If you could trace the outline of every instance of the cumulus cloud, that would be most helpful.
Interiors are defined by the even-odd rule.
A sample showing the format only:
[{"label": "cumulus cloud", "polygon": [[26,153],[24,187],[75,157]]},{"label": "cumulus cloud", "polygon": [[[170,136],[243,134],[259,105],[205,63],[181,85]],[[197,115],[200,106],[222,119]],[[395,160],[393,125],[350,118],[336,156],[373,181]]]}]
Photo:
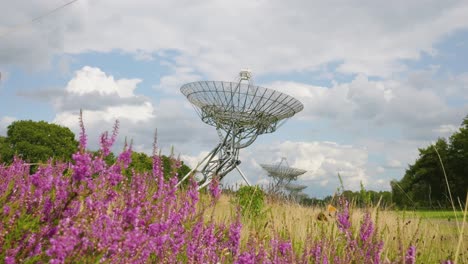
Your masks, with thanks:
[{"label": "cumulus cloud", "polygon": [[[80,1],[40,21],[20,28],[8,34],[8,38],[0,43],[0,60],[4,64],[17,64],[24,65],[33,62],[43,62],[58,52],[79,53],[90,51],[106,52],[117,50],[133,53],[138,59],[150,59],[152,53],[168,50],[177,51],[177,66],[188,67],[212,77],[227,78],[240,67],[249,66],[259,73],[301,71],[315,69],[326,63],[339,61],[338,70],[347,73],[362,73],[367,75],[388,76],[405,68],[399,61],[406,59],[418,59],[421,53],[436,54],[433,45],[444,36],[468,26],[465,15],[468,11],[468,4],[464,1],[414,1],[410,4],[405,1],[395,1],[383,3],[340,3],[339,7],[333,4],[315,1],[242,1],[231,4],[225,2],[199,1],[192,3],[185,1],[173,1],[169,2],[142,0],[135,2],[105,0],[101,1]],[[0,19],[0,32],[6,32],[53,8],[55,3],[35,0],[22,3],[10,3]]]},{"label": "cumulus cloud", "polygon": [[39,18],[58,7],[61,3],[49,1],[32,0],[34,1],[10,3],[2,6],[2,15],[0,18],[0,65],[9,65],[22,66],[29,69],[43,68],[48,66],[53,56],[64,51],[65,45],[65,35],[72,34],[82,31],[87,11],[87,5],[86,1],[78,1],[71,7],[66,8],[42,18]]},{"label": "cumulus cloud", "polygon": [[454,133],[459,129],[459,127],[449,124],[445,124],[441,125],[433,130],[437,133],[444,136],[449,136]]},{"label": "cumulus cloud", "polygon": [[6,136],[7,128],[13,121],[16,121],[16,118],[8,116],[4,116],[0,118],[0,136]]},{"label": "cumulus cloud", "polygon": [[169,63],[169,68],[173,71],[171,74],[161,77],[159,84],[152,87],[157,90],[171,95],[179,93],[179,90],[182,85],[189,82],[193,82],[201,79],[200,75],[195,73],[191,68],[185,67],[178,67]]},{"label": "cumulus cloud", "polygon": [[117,79],[98,68],[86,66],[76,72],[72,78],[63,89],[41,90],[28,93],[24,93],[20,95],[50,101],[56,112],[53,122],[69,127],[77,134],[79,133],[79,110],[83,108],[83,116],[85,127],[89,135],[90,147],[95,150],[98,146],[98,140],[99,133],[112,129],[115,120],[119,120],[121,140],[116,147],[117,152],[122,145],[124,136],[133,140],[137,150],[150,154],[152,150],[153,135],[158,129],[158,141],[167,155],[171,146],[175,146],[177,152],[191,155],[200,148],[208,148],[216,144],[217,136],[215,130],[199,121],[191,106],[183,97],[179,99],[161,98],[156,104],[149,98],[138,93],[138,84],[142,81],[138,79]]},{"label": "cumulus cloud", "polygon": [[402,166],[402,165],[401,161],[394,159],[388,159],[386,163],[386,166],[389,168],[401,168]]},{"label": "cumulus cloud", "polygon": [[[344,181],[347,189],[357,190],[361,182],[365,184],[369,183],[370,177],[367,173],[368,154],[366,150],[347,145],[341,145],[334,142],[321,142],[285,141],[283,142],[275,142],[271,144],[259,144],[240,151],[240,158],[241,162],[240,167],[247,177],[250,182],[256,184],[267,184],[270,180],[266,172],[261,168],[260,164],[274,164],[280,161],[282,157],[287,157],[289,166],[307,170],[307,172],[298,178],[298,182],[308,186],[307,193],[314,195],[324,196],[335,191],[339,184],[337,175],[340,174]],[[230,186],[243,181],[239,173],[234,170],[223,179],[224,184]],[[194,165],[208,153],[204,152],[195,157],[191,157],[183,156],[186,162]],[[377,186],[373,183],[373,187],[381,188],[384,186]]]},{"label": "cumulus cloud", "polygon": [[[103,121],[107,123],[117,119],[123,119],[131,123],[145,122],[155,117],[154,108],[149,99],[134,94],[134,91],[141,80],[137,79],[123,79],[115,80],[112,76],[108,76],[98,68],[86,66],[76,72],[74,78],[68,82],[63,94],[55,98],[54,105],[57,111],[55,122],[71,127],[75,127],[78,119],[77,112],[82,107],[86,112],[86,120],[88,124],[93,125],[98,124]],[[90,106],[88,109],[83,107]]]},{"label": "cumulus cloud", "polygon": [[[452,131],[468,111],[467,105],[451,105],[447,97],[442,96],[437,92],[445,86],[439,86],[433,89],[417,86],[408,79],[400,80],[387,80],[371,81],[366,76],[358,75],[351,82],[335,84],[331,87],[320,87],[301,83],[277,81],[267,85],[273,88],[289,94],[299,99],[304,105],[304,111],[297,116],[302,118],[315,120],[324,119],[332,120],[340,129],[349,129],[360,130],[357,122],[362,121],[375,127],[396,127],[408,139],[429,139],[447,134],[448,130]],[[459,89],[466,87],[461,84],[449,82],[445,83],[451,84]]]}]

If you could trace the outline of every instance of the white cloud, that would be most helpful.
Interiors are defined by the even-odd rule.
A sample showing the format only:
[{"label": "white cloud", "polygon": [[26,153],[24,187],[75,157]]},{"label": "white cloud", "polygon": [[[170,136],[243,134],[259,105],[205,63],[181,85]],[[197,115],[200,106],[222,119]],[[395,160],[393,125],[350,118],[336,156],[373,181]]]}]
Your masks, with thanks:
[{"label": "white cloud", "polygon": [[[334,142],[320,142],[286,141],[284,142],[276,142],[272,144],[267,144],[257,145],[246,151],[241,152],[242,167],[247,171],[246,175],[259,175],[266,176],[266,172],[262,170],[258,164],[267,163],[265,164],[276,163],[283,157],[287,157],[290,166],[306,170],[308,171],[299,178],[300,182],[309,186],[308,192],[313,192],[323,194],[334,191],[339,186],[337,174],[340,174],[344,180],[346,188],[357,190],[360,182],[367,183],[370,179],[366,171],[368,163],[368,151],[348,145],[341,145]],[[321,190],[316,187],[316,183],[326,187]]]},{"label": "white cloud", "polygon": [[184,67],[177,67],[173,65],[169,65],[173,72],[172,74],[161,77],[159,84],[152,87],[158,91],[161,91],[168,94],[180,94],[180,87],[184,84],[189,82],[193,82],[201,79],[201,76],[193,72],[192,68]]},{"label": "white cloud", "polygon": [[192,156],[190,155],[184,155],[186,154],[181,155],[181,158],[189,167],[194,168],[209,154],[209,151],[202,151],[197,155]]},{"label": "white cloud", "polygon": [[377,173],[381,173],[385,172],[385,168],[384,168],[380,166],[378,166],[376,170]]},{"label": "white cloud", "polygon": [[394,159],[388,159],[386,165],[389,168],[401,168],[402,166],[402,162],[398,160]]},{"label": "white cloud", "polygon": [[83,118],[89,141],[89,147],[95,150],[98,146],[99,133],[112,129],[115,119],[120,121],[120,140],[116,146],[116,152],[121,147],[125,137],[133,140],[137,150],[151,154],[154,131],[158,128],[158,136],[159,148],[163,149],[163,154],[168,154],[172,146],[177,153],[183,153],[190,156],[199,149],[214,147],[218,139],[214,128],[204,124],[198,120],[192,108],[184,98],[176,99],[160,98],[158,104],[154,104],[150,99],[138,93],[137,85],[142,81],[138,79],[115,79],[98,68],[86,66],[76,72],[74,76],[63,90],[57,91],[41,91],[25,96],[44,98],[51,101],[56,111],[53,122],[70,127],[78,136],[79,130],[79,110],[83,108]]},{"label": "white cloud", "polygon": [[[369,2],[358,5],[354,2],[335,4],[316,1],[240,1],[234,3],[206,1],[191,3],[184,1],[173,1],[169,2],[142,0],[136,2],[103,0],[105,1],[80,1],[40,21],[12,31],[4,41],[0,42],[0,59],[3,63],[25,65],[32,62],[45,62],[53,55],[61,52],[76,53],[91,51],[106,52],[117,50],[134,53],[137,58],[150,58],[149,54],[166,50],[177,51],[177,66],[192,68],[211,77],[228,78],[241,67],[250,66],[256,73],[301,71],[315,69],[329,62],[342,62],[338,69],[343,72],[382,76],[389,76],[405,68],[399,61],[407,59],[418,59],[421,53],[436,54],[434,44],[447,35],[468,26],[465,15],[468,11],[468,4],[464,1],[414,1],[410,4],[406,1],[375,3]],[[33,0],[27,4],[15,3],[9,5],[0,19],[0,32],[8,31],[12,26],[24,23],[53,8],[56,3]]]},{"label": "white cloud", "polygon": [[[334,84],[331,88],[314,86],[295,82],[284,82],[278,81],[266,85],[268,86],[294,96],[304,104],[304,111],[298,114],[299,118],[317,120],[331,120],[337,128],[362,134],[360,125],[371,126],[376,130],[381,127],[396,128],[408,139],[429,139],[440,136],[446,136],[450,128],[453,132],[454,125],[460,122],[468,110],[468,105],[451,105],[446,95],[442,95],[438,92],[447,84],[460,91],[465,86],[457,80],[453,82],[448,81],[444,83],[439,82],[437,86],[428,88],[419,86],[411,80],[388,80],[372,81],[362,75],[358,75],[349,83]],[[426,76],[425,82],[430,82],[432,76]],[[358,123],[362,121],[367,123]]]},{"label": "white cloud", "polygon": [[136,87],[141,81],[140,79],[126,79],[114,80],[113,76],[108,76],[98,68],[88,67],[90,66],[86,66],[77,71],[74,78],[67,83],[66,91],[73,94],[77,94],[81,96],[95,92],[96,92],[100,95],[108,95],[115,94],[122,98],[135,96],[133,92]]},{"label": "white cloud", "polygon": [[442,125],[441,125],[435,129],[434,128],[434,132],[435,132],[441,135],[448,136],[449,136],[455,132],[459,129],[459,127],[449,124],[444,124]]},{"label": "white cloud", "polygon": [[84,105],[90,101],[98,100],[96,97],[112,97],[115,102],[108,105],[105,104],[97,105],[103,101],[97,101],[93,109],[89,110],[82,106],[78,108],[84,108],[86,123],[92,126],[99,125],[101,122],[110,123],[117,119],[124,119],[131,123],[138,123],[147,121],[154,118],[154,109],[152,103],[148,100],[142,102],[138,104],[125,104],[125,99],[139,97],[133,93],[141,79],[124,79],[114,80],[113,76],[108,76],[98,68],[86,66],[76,72],[74,78],[68,82],[63,96],[55,98],[54,103],[57,113],[54,122],[71,127],[76,127],[78,118],[78,109],[70,110],[67,109],[67,97],[71,96],[77,105],[80,101]]},{"label": "white cloud", "polygon": [[7,128],[13,121],[16,121],[16,118],[8,116],[3,116],[0,120],[0,136],[6,136]]},{"label": "white cloud", "polygon": [[55,1],[46,1],[34,0],[35,1],[9,3],[8,5],[2,5],[2,16],[0,16],[0,65],[19,65],[29,69],[43,68],[48,66],[53,56],[64,51],[65,45],[65,36],[68,34],[74,34],[83,30],[84,22],[88,6],[86,1],[78,1],[73,5],[33,22],[33,19],[40,17],[62,4]]}]

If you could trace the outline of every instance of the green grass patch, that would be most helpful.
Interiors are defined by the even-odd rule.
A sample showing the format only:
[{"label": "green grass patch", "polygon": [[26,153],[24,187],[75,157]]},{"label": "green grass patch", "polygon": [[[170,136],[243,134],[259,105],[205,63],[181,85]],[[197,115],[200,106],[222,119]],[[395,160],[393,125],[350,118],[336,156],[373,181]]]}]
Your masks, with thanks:
[{"label": "green grass patch", "polygon": [[447,210],[418,210],[416,211],[406,211],[405,214],[409,217],[421,218],[426,219],[437,219],[450,220],[454,220],[457,218],[460,222],[463,218],[463,211],[459,211]]}]

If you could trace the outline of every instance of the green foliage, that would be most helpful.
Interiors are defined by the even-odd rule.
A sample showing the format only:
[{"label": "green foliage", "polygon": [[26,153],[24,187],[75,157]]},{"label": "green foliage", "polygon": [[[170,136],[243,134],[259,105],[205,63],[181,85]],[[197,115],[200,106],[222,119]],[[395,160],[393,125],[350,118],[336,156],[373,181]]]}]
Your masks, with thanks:
[{"label": "green foliage", "polygon": [[[354,192],[349,190],[345,190],[342,194],[348,201],[352,202],[354,206],[363,208],[364,207],[372,206],[376,206],[380,199],[380,206],[384,208],[389,207],[393,204],[392,201],[392,193],[388,191],[378,191],[378,192],[371,190],[366,190],[361,184],[361,190]],[[330,201],[332,199],[324,199]]]},{"label": "green foliage", "polygon": [[[191,169],[180,160],[180,167],[176,166],[177,159],[163,155],[161,155],[161,160],[162,168],[165,179],[169,179],[173,177],[177,173],[179,180],[191,170]],[[151,172],[153,165],[153,158],[149,156],[144,153],[138,152],[133,152],[131,157],[132,161],[129,166],[128,170],[126,172],[127,176],[131,175],[132,170],[138,173]]]},{"label": "green foliage", "polygon": [[140,173],[147,172],[151,172],[153,166],[153,162],[152,157],[149,156],[144,153],[136,152],[132,152],[131,159],[132,160],[129,166],[129,170],[135,170],[135,172]]},{"label": "green foliage", "polygon": [[447,142],[443,139],[438,139],[435,145],[431,145],[426,148],[419,149],[420,154],[416,162],[407,169],[405,175],[401,181],[392,183],[392,190],[394,194],[396,204],[402,207],[444,207],[449,206],[447,197],[448,195],[442,165],[437,154],[436,149],[440,154],[442,161],[447,161],[448,157],[447,155],[448,147]]},{"label": "green foliage", "polygon": [[453,186],[451,186],[452,195],[454,196],[454,199],[460,198],[461,201],[463,201],[467,194],[468,190],[468,116],[462,121],[462,126],[459,131],[455,133],[451,136],[449,140],[450,144],[447,153],[449,157],[447,167],[447,172],[453,180]]},{"label": "green foliage", "polygon": [[[41,222],[39,217],[28,214],[20,214],[20,217],[14,222],[13,226],[9,226],[9,230],[6,234],[4,239],[3,252],[0,256],[0,259],[5,259],[5,255],[6,249],[15,248],[16,244],[23,238],[24,239],[28,235],[33,232],[38,232]],[[9,225],[8,221],[10,217],[6,217],[3,224],[5,225]],[[3,211],[3,206],[1,207],[2,211]]]},{"label": "green foliage", "polygon": [[406,214],[415,218],[432,219],[438,219],[451,221],[457,218],[459,219],[463,219],[463,211],[459,211],[447,210],[418,210],[416,211],[406,211]]},{"label": "green foliage", "polygon": [[251,217],[257,217],[261,215],[264,208],[265,200],[265,194],[263,190],[258,186],[242,186],[236,193],[237,202],[240,207],[242,216]]},{"label": "green foliage", "polygon": [[439,138],[436,143],[424,148],[419,149],[419,158],[407,169],[403,178],[399,181],[393,180],[391,184],[394,201],[399,207],[420,208],[445,208],[450,207],[450,190],[454,200],[459,200],[464,201],[467,194],[468,188],[468,116],[464,120],[461,128],[450,137],[448,143],[446,139]]},{"label": "green foliage", "polygon": [[7,159],[8,158],[12,156],[13,156],[13,152],[9,146],[6,140],[6,137],[0,136],[0,163]]},{"label": "green foliage", "polygon": [[38,121],[24,120],[14,122],[8,126],[7,137],[0,137],[0,162],[10,163],[15,155],[19,156],[24,160],[34,163],[39,163],[46,162],[50,157],[61,160],[67,161],[71,160],[72,154],[76,152],[78,147],[78,143],[75,139],[74,133],[68,128],[54,124],[50,124],[44,121]]},{"label": "green foliage", "polygon": [[366,190],[362,182],[360,182],[360,198],[366,206],[371,206],[371,200],[370,193],[366,191]]}]

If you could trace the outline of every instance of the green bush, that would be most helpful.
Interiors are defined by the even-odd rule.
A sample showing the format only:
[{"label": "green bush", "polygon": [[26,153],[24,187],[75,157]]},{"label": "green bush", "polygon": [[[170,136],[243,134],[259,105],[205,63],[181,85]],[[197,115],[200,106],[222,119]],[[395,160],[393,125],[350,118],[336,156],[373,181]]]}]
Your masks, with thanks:
[{"label": "green bush", "polygon": [[242,216],[251,217],[257,217],[261,215],[264,207],[265,193],[260,187],[256,186],[242,186],[236,193],[237,202],[240,207]]}]

